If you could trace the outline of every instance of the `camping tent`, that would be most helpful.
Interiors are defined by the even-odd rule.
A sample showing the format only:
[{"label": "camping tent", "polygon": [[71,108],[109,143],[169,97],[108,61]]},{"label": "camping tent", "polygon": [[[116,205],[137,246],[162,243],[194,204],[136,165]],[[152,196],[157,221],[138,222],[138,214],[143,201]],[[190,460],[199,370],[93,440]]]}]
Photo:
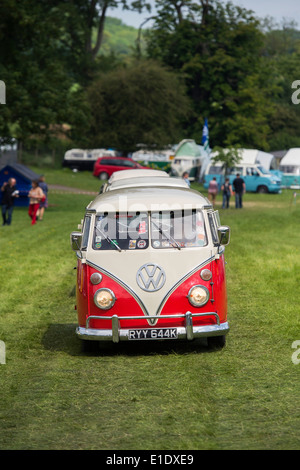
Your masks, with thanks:
[{"label": "camping tent", "polygon": [[274,155],[266,152],[255,149],[241,149],[241,157],[242,155],[241,163],[248,164],[257,164],[261,165],[268,171],[274,169],[275,169],[275,160]]},{"label": "camping tent", "polygon": [[195,141],[191,139],[183,139],[178,145],[173,162],[172,161],[171,168],[172,174],[181,177],[186,170],[189,174],[190,179],[202,180],[201,179],[210,160],[209,154],[205,151],[203,146],[197,145]]},{"label": "camping tent", "polygon": [[[31,183],[33,180],[37,180],[40,176],[25,166],[17,163],[7,165],[0,170],[0,187],[2,187],[3,183],[8,181],[9,178],[16,178],[16,185],[19,192],[19,197],[15,199],[15,206],[26,206],[29,204],[28,193],[31,188]],[[2,199],[2,193],[0,190],[0,204]]]},{"label": "camping tent", "polygon": [[299,189],[300,185],[300,148],[291,148],[281,160],[279,169],[283,172],[282,183],[282,187],[288,187],[295,188]]},{"label": "camping tent", "polygon": [[[291,148],[282,159],[280,163],[280,167],[284,168],[284,167],[288,166],[300,168],[300,148]],[[284,169],[281,170],[284,171]]]}]

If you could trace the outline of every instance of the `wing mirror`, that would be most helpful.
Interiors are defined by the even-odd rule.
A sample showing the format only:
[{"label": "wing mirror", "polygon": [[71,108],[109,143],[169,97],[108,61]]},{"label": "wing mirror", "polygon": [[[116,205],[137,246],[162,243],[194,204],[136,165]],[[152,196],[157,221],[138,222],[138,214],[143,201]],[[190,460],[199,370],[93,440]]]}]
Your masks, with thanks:
[{"label": "wing mirror", "polygon": [[71,247],[73,251],[80,251],[81,244],[82,238],[82,233],[80,232],[72,232],[70,236],[71,242]]},{"label": "wing mirror", "polygon": [[218,235],[219,245],[223,245],[224,246],[229,244],[230,238],[230,228],[227,226],[219,226],[218,229]]}]

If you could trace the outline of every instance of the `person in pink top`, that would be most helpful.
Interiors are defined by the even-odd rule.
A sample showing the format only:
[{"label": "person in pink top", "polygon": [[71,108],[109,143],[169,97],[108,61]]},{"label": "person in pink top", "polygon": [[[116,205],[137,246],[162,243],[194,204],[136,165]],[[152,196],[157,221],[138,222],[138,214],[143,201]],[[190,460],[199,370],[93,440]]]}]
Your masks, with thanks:
[{"label": "person in pink top", "polygon": [[36,222],[37,211],[38,211],[40,203],[44,198],[44,194],[42,190],[39,186],[39,182],[37,181],[32,181],[32,189],[29,191],[28,196],[30,198],[29,205],[28,214],[31,219],[31,223],[33,226]]},{"label": "person in pink top", "polygon": [[218,189],[218,184],[216,180],[216,177],[212,177],[214,178],[210,181],[208,189],[208,198],[212,203],[213,207],[215,204],[216,196],[217,196],[219,188]]}]

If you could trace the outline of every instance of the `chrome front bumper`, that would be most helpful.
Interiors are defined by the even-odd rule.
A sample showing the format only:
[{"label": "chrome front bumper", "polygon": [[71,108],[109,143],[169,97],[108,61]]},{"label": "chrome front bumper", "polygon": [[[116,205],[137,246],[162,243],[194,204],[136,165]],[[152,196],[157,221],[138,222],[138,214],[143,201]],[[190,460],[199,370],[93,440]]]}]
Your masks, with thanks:
[{"label": "chrome front bumper", "polygon": [[[86,323],[86,327],[77,327],[76,332],[77,336],[81,339],[87,340],[106,341],[112,341],[116,343],[129,340],[129,331],[137,328],[123,329],[120,328],[120,321],[124,320],[139,319],[145,319],[145,316],[134,316],[118,317],[116,314],[111,317],[105,316],[88,316]],[[177,327],[177,339],[190,340],[197,338],[213,336],[221,336],[227,334],[229,331],[229,327],[228,322],[220,323],[219,316],[214,312],[199,313],[193,314],[189,311],[184,314],[164,315],[159,318],[176,318],[185,319],[185,327]],[[215,316],[217,323],[213,325],[193,326],[193,318],[201,316]],[[89,325],[91,319],[104,320],[112,320],[112,329],[98,329],[90,328]],[[157,316],[147,316],[147,319],[153,319],[158,320]],[[151,329],[160,328],[148,326]]]}]

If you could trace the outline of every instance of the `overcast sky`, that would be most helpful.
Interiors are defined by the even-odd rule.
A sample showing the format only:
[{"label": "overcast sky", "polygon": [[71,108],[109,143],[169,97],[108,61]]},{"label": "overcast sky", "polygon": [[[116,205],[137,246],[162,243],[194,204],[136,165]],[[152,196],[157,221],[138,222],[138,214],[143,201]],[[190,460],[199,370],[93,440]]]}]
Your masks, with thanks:
[{"label": "overcast sky", "polygon": [[[300,1],[298,0],[231,0],[232,3],[253,11],[258,17],[262,18],[268,16],[274,17],[275,22],[280,23],[283,18],[296,21],[300,29]],[[144,20],[150,16],[146,11],[141,14],[125,11],[121,9],[108,10],[108,16],[119,18],[126,24],[138,28]],[[148,0],[148,3],[155,4],[154,0]]]}]

